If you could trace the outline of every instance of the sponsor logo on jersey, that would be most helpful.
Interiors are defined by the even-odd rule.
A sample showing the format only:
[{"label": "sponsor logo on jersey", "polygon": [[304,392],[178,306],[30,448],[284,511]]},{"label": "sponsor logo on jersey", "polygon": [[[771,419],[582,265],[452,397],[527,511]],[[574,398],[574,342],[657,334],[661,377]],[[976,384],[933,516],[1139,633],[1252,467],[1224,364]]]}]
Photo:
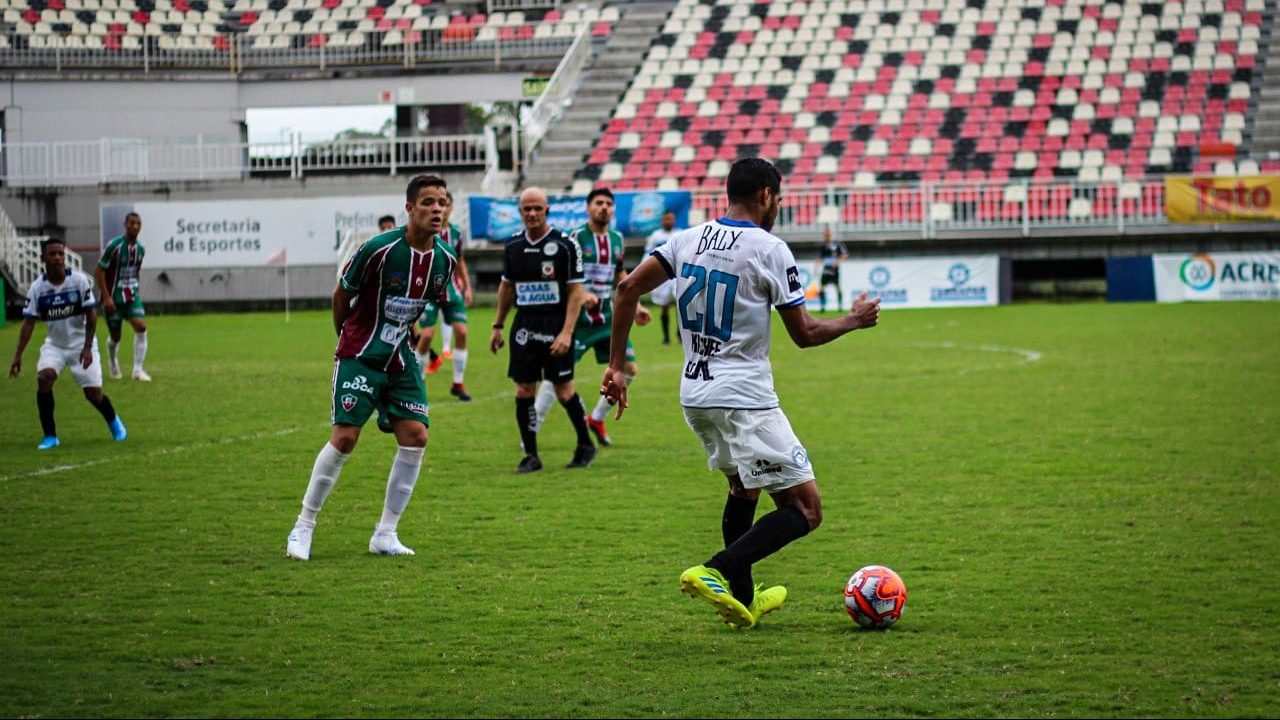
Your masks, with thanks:
[{"label": "sponsor logo on jersey", "polygon": [[731,230],[719,227],[714,224],[708,224],[703,227],[695,254],[699,255],[708,250],[728,251],[733,249],[744,233],[744,230]]},{"label": "sponsor logo on jersey", "polygon": [[560,289],[557,283],[549,281],[541,281],[537,282],[516,282],[516,300],[518,306],[553,305],[560,303]]},{"label": "sponsor logo on jersey", "polygon": [[515,333],[513,339],[515,343],[522,346],[531,341],[539,342],[549,344],[555,341],[555,336],[548,334],[535,332],[524,328],[520,328]]},{"label": "sponsor logo on jersey", "polygon": [[428,415],[428,406],[424,403],[400,401],[398,404],[404,409],[412,413],[425,416]]},{"label": "sponsor logo on jersey", "polygon": [[763,459],[757,459],[754,464],[754,468],[751,470],[750,475],[756,478],[764,476],[764,475],[781,473],[783,469],[781,465],[777,464],[773,464]]},{"label": "sponsor logo on jersey", "polygon": [[[373,388],[367,382],[366,376],[358,375],[350,380],[343,382],[341,389],[346,390],[351,390],[371,394],[373,393]],[[345,405],[345,396],[344,403]]]},{"label": "sponsor logo on jersey", "polygon": [[543,249],[543,253],[547,256],[554,256],[559,248],[559,244],[555,241],[548,241]]},{"label": "sponsor logo on jersey", "polygon": [[797,266],[791,266],[787,268],[786,273],[789,290],[791,292],[799,292],[802,288],[802,287],[799,277],[799,272]]},{"label": "sponsor logo on jersey", "polygon": [[420,315],[425,305],[425,300],[418,298],[411,298],[399,296],[386,297],[384,304],[384,317],[389,321],[402,324],[410,322]]},{"label": "sponsor logo on jersey", "polygon": [[357,405],[357,398],[350,394],[344,394],[341,399],[341,404],[344,410],[345,411],[350,412]]}]

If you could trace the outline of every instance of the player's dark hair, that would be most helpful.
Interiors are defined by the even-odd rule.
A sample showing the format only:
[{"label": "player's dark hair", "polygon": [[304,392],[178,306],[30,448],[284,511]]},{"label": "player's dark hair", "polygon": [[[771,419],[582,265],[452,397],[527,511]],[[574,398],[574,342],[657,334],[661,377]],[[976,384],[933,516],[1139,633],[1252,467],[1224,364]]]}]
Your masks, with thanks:
[{"label": "player's dark hair", "polygon": [[775,195],[780,194],[781,178],[780,174],[773,164],[762,158],[754,157],[737,160],[731,167],[726,184],[728,200],[732,203],[753,201],[759,192],[767,188],[772,190]]},{"label": "player's dark hair", "polygon": [[454,198],[451,192],[447,190],[446,191],[446,197],[448,201],[451,205],[453,204]]},{"label": "player's dark hair", "polygon": [[141,217],[139,213],[135,212],[130,212],[125,215],[124,220],[126,222],[132,217],[136,217],[141,222]]},{"label": "player's dark hair", "polygon": [[435,175],[425,174],[413,177],[409,182],[406,189],[406,199],[408,203],[416,203],[421,190],[425,187],[431,187],[448,188],[444,179]]},{"label": "player's dark hair", "polygon": [[49,238],[41,241],[41,254],[42,256],[49,247],[53,245],[65,245],[65,241],[57,238]]},{"label": "player's dark hair", "polygon": [[603,187],[592,189],[587,196],[586,202],[589,206],[590,204],[596,196],[607,196],[611,201],[615,201],[614,196],[610,189]]},{"label": "player's dark hair", "polygon": [[672,215],[673,217],[676,215],[675,211],[671,210],[663,210],[665,211],[661,214],[664,216],[668,215]]},{"label": "player's dark hair", "polygon": [[390,215],[384,215],[379,218],[377,222],[379,226],[388,221],[395,225],[396,221],[394,216]]}]

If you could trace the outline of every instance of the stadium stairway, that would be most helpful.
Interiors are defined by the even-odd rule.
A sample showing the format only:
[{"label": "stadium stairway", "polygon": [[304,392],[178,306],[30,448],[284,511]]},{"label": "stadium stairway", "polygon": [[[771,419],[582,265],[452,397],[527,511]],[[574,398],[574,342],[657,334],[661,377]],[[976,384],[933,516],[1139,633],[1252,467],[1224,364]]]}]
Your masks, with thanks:
[{"label": "stadium stairway", "polygon": [[524,185],[543,187],[553,192],[568,189],[573,177],[597,142],[604,126],[612,115],[620,98],[629,86],[652,40],[658,33],[674,5],[676,0],[658,0],[620,3],[621,17],[606,45],[595,54],[589,66],[585,69],[572,105],[541,143],[537,155],[525,174]]},{"label": "stadium stairway", "polygon": [[1257,108],[1252,127],[1252,138],[1250,154],[1260,161],[1271,159],[1280,159],[1280,42],[1276,42],[1274,28],[1277,0],[1268,0],[1268,9],[1262,32],[1267,49],[1263,76]]}]

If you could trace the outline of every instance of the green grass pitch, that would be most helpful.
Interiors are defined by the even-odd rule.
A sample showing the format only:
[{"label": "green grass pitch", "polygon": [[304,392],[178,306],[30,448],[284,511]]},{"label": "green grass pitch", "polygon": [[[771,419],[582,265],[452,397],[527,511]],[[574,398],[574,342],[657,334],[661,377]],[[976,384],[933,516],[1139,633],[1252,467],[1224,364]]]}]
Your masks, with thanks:
[{"label": "green grass pitch", "polygon": [[[883,312],[881,326],[816,349],[797,351],[776,322],[773,365],[783,406],[812,457],[826,506],[821,529],[756,566],[756,579],[789,586],[790,600],[755,631],[735,632],[677,592],[679,572],[717,550],[724,481],[711,473],[677,406],[680,349],[660,345],[657,325],[635,330],[641,367],[630,409],[590,470],[566,471],[574,440],[566,417],[556,407],[540,442],[548,470],[532,477],[511,474],[520,457],[505,359],[486,350],[492,310],[474,310],[469,405],[447,395],[448,367],[428,378],[432,423],[426,463],[399,533],[416,558],[372,558],[365,547],[379,514],[394,442],[369,426],[321,516],[310,563],[288,561],[283,549],[316,453],[326,441],[333,334],[327,313],[173,316],[151,317],[151,384],[107,380],[106,389],[129,427],[129,441],[117,445],[65,373],[56,386],[61,449],[39,454],[34,373],[42,327],[27,352],[22,378],[0,382],[0,647],[0,716],[1027,716],[1276,716],[1280,699],[1280,304],[1079,305]],[[902,622],[887,632],[859,631],[842,611],[841,586],[854,569],[873,562],[897,569],[910,591]],[[591,362],[579,366],[579,389],[593,401],[602,372]],[[0,348],[12,353],[18,328],[0,329]]]}]

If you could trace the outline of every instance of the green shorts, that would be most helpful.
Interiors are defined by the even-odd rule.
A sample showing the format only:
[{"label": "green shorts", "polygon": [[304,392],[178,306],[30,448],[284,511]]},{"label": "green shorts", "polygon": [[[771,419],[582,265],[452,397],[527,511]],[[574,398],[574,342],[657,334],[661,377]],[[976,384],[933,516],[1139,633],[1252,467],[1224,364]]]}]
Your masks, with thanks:
[{"label": "green shorts", "polygon": [[[594,349],[597,364],[608,365],[610,352],[611,324],[596,326],[575,328],[573,342],[574,361],[578,363],[589,350]],[[626,348],[626,362],[634,362],[636,358],[633,345],[629,337]]]},{"label": "green shorts", "polygon": [[445,322],[451,325],[457,323],[467,324],[467,308],[461,295],[454,286],[450,284],[447,302],[442,305],[432,302],[427,302],[418,324],[423,329],[434,327],[441,309],[443,309]]},{"label": "green shorts", "polygon": [[411,358],[403,371],[386,373],[374,368],[355,358],[340,358],[335,360],[332,384],[331,424],[363,427],[375,410],[379,412],[379,428],[389,432],[391,419],[404,419],[417,421],[429,427],[429,415],[427,398],[421,370]]},{"label": "green shorts", "polygon": [[146,314],[143,303],[139,295],[133,293],[129,301],[124,301],[122,293],[116,292],[113,297],[115,311],[104,313],[109,330],[113,335],[118,333],[121,329],[125,319],[138,318],[145,318]]}]

